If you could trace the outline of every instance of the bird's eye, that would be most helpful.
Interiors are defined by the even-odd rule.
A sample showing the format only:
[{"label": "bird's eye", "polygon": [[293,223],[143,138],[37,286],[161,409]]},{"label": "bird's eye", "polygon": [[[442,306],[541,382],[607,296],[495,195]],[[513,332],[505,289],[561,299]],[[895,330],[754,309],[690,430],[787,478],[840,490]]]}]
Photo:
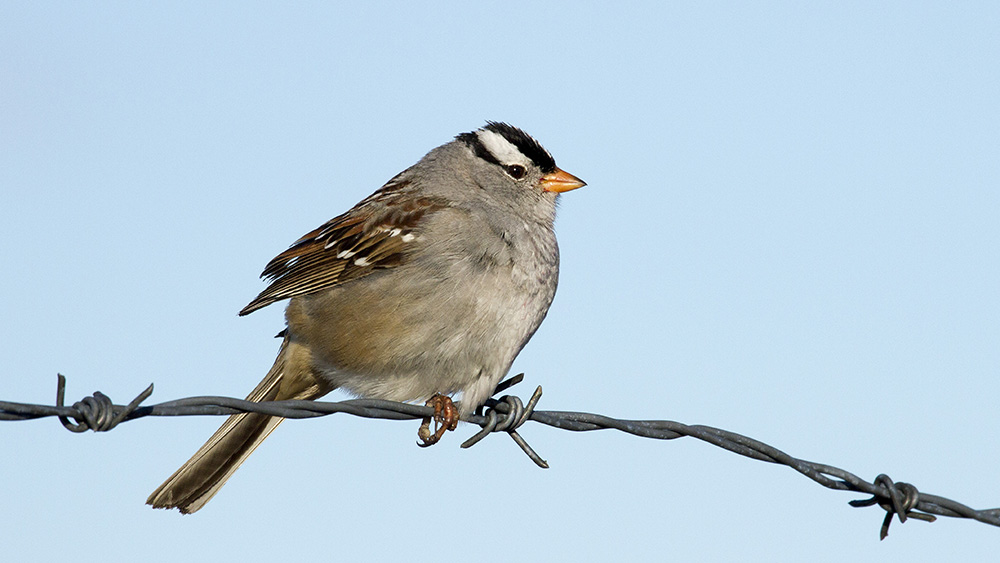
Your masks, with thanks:
[{"label": "bird's eye", "polygon": [[507,174],[513,178],[518,180],[524,177],[526,173],[526,169],[521,165],[513,164],[505,167]]}]

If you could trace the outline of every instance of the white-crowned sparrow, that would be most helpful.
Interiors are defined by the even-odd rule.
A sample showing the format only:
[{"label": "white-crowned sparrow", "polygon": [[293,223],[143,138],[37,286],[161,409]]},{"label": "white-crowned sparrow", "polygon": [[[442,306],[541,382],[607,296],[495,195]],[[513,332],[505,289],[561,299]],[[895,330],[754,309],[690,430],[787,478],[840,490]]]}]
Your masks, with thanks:
[{"label": "white-crowned sparrow", "polygon": [[[558,193],[585,186],[585,182],[557,168],[552,156],[525,132],[508,124],[489,122],[483,128],[462,135],[432,151],[347,212],[304,236],[268,264],[262,274],[271,284],[239,313],[245,315],[276,301],[290,298],[282,346],[272,369],[247,398],[252,401],[315,399],[339,387],[361,397],[413,401],[461,392],[460,413],[470,412],[486,401],[545,316],[556,291],[559,255],[553,227]],[[232,415],[211,438],[146,500],[149,505],[192,513],[201,508],[283,419],[257,414]]]}]

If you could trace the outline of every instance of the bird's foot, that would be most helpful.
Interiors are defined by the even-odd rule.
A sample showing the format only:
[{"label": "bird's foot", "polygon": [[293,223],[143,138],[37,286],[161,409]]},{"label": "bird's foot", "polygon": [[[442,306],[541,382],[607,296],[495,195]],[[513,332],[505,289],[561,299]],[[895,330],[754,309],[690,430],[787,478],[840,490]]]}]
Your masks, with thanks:
[{"label": "bird's foot", "polygon": [[[427,447],[436,444],[448,430],[456,430],[459,419],[459,413],[457,408],[450,397],[435,393],[424,405],[434,407],[434,413],[432,417],[425,417],[418,431],[418,437],[421,441],[417,443],[421,447]],[[433,417],[435,424],[435,431],[431,435],[430,424]]]}]

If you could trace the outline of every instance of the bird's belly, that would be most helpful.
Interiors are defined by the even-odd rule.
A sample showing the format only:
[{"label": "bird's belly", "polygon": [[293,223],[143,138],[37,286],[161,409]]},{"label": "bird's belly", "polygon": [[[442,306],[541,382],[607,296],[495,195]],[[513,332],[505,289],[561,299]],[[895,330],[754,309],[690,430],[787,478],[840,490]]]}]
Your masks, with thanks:
[{"label": "bird's belly", "polygon": [[348,283],[319,294],[294,298],[287,311],[290,334],[311,348],[316,375],[358,396],[403,401],[423,400],[437,393],[448,394],[463,391],[462,411],[469,411],[485,400],[509,368],[520,349],[540,323],[554,293],[554,285],[541,280],[512,282],[512,275],[490,270],[477,275],[440,277],[408,277],[405,284],[398,283],[400,271],[390,276],[369,275],[364,284]]}]

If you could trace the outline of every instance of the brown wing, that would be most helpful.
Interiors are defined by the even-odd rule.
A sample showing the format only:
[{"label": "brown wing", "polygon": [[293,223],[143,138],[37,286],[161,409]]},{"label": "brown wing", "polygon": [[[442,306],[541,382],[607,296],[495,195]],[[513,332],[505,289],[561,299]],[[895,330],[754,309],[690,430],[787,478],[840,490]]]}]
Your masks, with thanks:
[{"label": "brown wing", "polygon": [[242,316],[280,300],[322,290],[363,276],[375,270],[397,266],[404,260],[407,246],[417,240],[421,219],[428,214],[447,206],[443,201],[422,197],[413,197],[409,182],[395,178],[379,190],[348,211],[302,237],[288,249],[269,262],[261,276],[269,280],[270,285],[238,313]]}]

